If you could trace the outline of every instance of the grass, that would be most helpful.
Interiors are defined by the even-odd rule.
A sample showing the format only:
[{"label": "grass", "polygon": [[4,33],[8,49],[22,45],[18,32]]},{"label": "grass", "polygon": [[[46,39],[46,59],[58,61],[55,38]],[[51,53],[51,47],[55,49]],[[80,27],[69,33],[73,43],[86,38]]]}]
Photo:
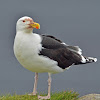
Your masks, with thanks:
[{"label": "grass", "polygon": [[[51,99],[49,100],[78,100],[78,93],[77,92],[69,91],[63,91],[65,92],[53,93],[51,95]],[[22,95],[18,95],[14,94],[12,97],[9,93],[8,95],[2,96],[0,96],[0,100],[38,100],[37,96],[29,96],[28,94]],[[45,94],[40,94],[43,95]]]}]

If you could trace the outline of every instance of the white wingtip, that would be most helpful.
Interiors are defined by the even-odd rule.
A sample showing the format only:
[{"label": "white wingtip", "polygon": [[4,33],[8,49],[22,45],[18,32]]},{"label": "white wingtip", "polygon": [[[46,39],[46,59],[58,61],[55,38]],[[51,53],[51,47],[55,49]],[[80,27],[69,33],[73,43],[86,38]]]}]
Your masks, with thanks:
[{"label": "white wingtip", "polygon": [[81,61],[82,63],[86,63],[86,59],[81,55],[82,60]]},{"label": "white wingtip", "polygon": [[97,58],[94,58],[94,62],[97,62]]},{"label": "white wingtip", "polygon": [[95,62],[97,62],[97,58],[89,57],[87,58],[90,59],[94,61]]}]

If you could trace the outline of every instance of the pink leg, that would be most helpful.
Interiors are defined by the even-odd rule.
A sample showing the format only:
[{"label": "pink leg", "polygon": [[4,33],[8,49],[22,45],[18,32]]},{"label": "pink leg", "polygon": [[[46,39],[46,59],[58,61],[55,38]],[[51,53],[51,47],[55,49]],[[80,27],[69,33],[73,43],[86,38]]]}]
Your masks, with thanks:
[{"label": "pink leg", "polygon": [[37,85],[38,77],[38,73],[35,73],[35,78],[34,76],[35,80],[34,85],[33,92],[28,95],[36,95],[37,93]]},{"label": "pink leg", "polygon": [[38,96],[38,99],[50,99],[50,95],[51,87],[51,74],[49,72],[48,75],[49,76],[48,79],[48,95],[46,96]]}]

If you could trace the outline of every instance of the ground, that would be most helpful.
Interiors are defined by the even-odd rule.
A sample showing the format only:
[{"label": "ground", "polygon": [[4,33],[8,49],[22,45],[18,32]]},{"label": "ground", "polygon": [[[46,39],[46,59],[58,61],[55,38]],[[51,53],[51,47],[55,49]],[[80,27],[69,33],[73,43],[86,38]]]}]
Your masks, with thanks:
[{"label": "ground", "polygon": [[[51,99],[49,100],[78,100],[78,93],[77,92],[69,91],[65,91],[57,93],[52,93],[51,95]],[[0,96],[0,100],[38,100],[37,97],[38,96],[29,96],[28,94],[24,95],[17,95],[15,94],[11,96],[10,94],[6,94],[8,95],[4,95]],[[40,94],[43,95],[45,94]]]}]

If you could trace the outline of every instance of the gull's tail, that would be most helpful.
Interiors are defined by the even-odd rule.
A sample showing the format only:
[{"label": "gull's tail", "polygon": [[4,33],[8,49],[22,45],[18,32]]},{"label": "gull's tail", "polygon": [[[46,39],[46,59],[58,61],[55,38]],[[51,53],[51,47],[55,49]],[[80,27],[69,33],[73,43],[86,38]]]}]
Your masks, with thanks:
[{"label": "gull's tail", "polygon": [[85,64],[95,62],[97,61],[97,58],[89,57],[80,56],[82,57],[82,58],[81,62],[75,63],[75,65],[81,64]]},{"label": "gull's tail", "polygon": [[83,57],[86,59],[86,63],[90,63],[98,61],[97,60],[97,58],[89,57]]},{"label": "gull's tail", "polygon": [[67,49],[71,50],[72,52],[77,53],[79,58],[81,59],[79,60],[78,60],[73,64],[76,65],[81,64],[85,64],[95,62],[97,61],[97,58],[91,57],[86,57],[82,55],[82,50],[77,46],[67,46]]}]

